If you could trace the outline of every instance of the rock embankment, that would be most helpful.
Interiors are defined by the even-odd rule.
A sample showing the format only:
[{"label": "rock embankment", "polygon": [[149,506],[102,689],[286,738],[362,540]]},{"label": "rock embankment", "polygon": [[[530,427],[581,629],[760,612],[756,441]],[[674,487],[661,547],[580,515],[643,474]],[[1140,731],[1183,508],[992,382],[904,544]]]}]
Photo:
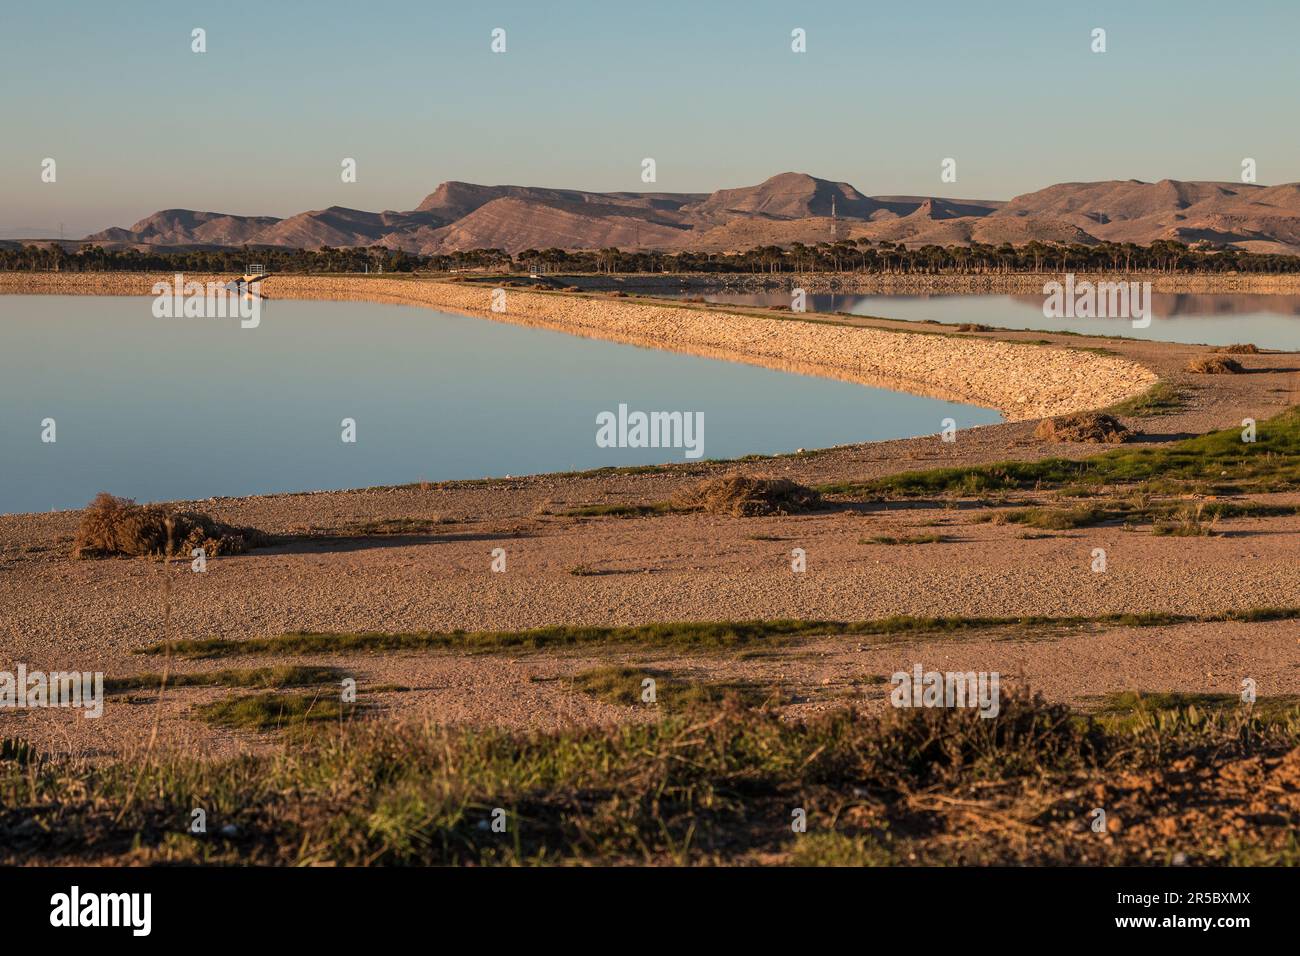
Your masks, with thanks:
[{"label": "rock embankment", "polygon": [[[834,378],[999,409],[1009,420],[1024,420],[1105,407],[1144,391],[1158,379],[1150,369],[1127,359],[1068,348],[928,332],[909,333],[841,325],[823,320],[741,314],[602,297],[504,289],[504,311],[493,311],[493,289],[485,285],[409,278],[278,275],[263,282],[263,291],[273,298],[363,300],[415,305],[630,344],[672,350]],[[171,276],[107,274],[0,274],[0,292],[21,293],[149,295],[155,281],[171,282]],[[224,277],[188,275],[186,279],[203,282]]]},{"label": "rock embankment", "polygon": [[[648,288],[654,286],[689,288],[723,288],[750,291],[788,290],[799,287],[808,292],[830,292],[872,294],[923,294],[927,295],[1000,294],[1042,296],[1045,283],[1066,281],[1066,273],[996,273],[952,274],[825,272],[792,274],[704,273],[673,277],[626,274],[600,277],[604,287]],[[1153,293],[1169,295],[1300,295],[1300,275],[1295,274],[1187,273],[1079,273],[1072,273],[1075,283],[1118,281],[1150,283]],[[601,287],[584,277],[584,284]]]}]

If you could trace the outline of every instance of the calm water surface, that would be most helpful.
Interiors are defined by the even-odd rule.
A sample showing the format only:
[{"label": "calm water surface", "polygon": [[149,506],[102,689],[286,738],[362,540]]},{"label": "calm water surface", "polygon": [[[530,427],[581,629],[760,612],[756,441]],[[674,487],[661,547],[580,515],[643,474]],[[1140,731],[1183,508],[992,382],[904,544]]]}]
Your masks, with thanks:
[{"label": "calm water surface", "polygon": [[[809,311],[846,313],[915,321],[930,320],[951,324],[976,323],[999,328],[1044,330],[1109,335],[1194,344],[1221,345],[1250,342],[1260,347],[1290,351],[1300,350],[1300,296],[1223,294],[1193,295],[1152,293],[1152,324],[1144,329],[1134,329],[1128,319],[1044,318],[1042,296],[981,295],[888,295],[808,294],[806,304]],[[790,305],[790,293],[782,291],[747,293],[693,291],[668,294],[672,297],[701,296],[710,301],[741,305]],[[646,289],[647,294],[663,295]]]},{"label": "calm water surface", "polygon": [[[595,442],[597,414],[626,403],[631,410],[704,412],[704,458],[722,458],[938,432],[949,416],[961,427],[1000,421],[995,411],[840,382],[434,312],[423,308],[361,303],[274,301],[265,303],[259,328],[241,329],[236,319],[157,319],[148,297],[0,296],[0,514],[82,506],[100,490],[145,501],[352,487],[685,460],[682,449],[600,449]],[[343,418],[357,420],[356,444],[340,441]],[[41,421],[54,418],[57,441],[43,444]]]}]

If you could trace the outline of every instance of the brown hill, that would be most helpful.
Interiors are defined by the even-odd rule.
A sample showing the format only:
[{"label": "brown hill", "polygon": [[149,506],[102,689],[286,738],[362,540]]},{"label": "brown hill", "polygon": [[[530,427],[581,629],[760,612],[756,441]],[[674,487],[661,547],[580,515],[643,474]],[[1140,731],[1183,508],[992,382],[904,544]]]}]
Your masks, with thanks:
[{"label": "brown hill", "polygon": [[410,232],[423,227],[435,227],[443,222],[435,215],[415,212],[407,213],[389,211],[374,213],[335,206],[326,209],[302,213],[287,219],[276,221],[254,235],[251,241],[257,244],[306,248],[364,246],[378,243],[384,236]]},{"label": "brown hill", "polygon": [[692,222],[702,224],[721,224],[736,218],[799,219],[832,215],[832,206],[837,216],[843,218],[867,218],[882,207],[846,183],[835,183],[799,173],[784,173],[772,177],[757,186],[719,190],[697,203],[687,206],[685,211]]},{"label": "brown hill", "polygon": [[[995,214],[1000,216],[1049,215],[1064,219],[1078,219],[1080,223],[1105,224],[1115,220],[1132,220],[1154,215],[1169,215],[1199,203],[1239,197],[1230,184],[1195,182],[1181,182],[1166,180],[1153,184],[1131,180],[1059,184],[1014,198]],[[1238,186],[1242,190],[1259,190],[1259,186]]]},{"label": "brown hill", "polygon": [[117,228],[110,229],[87,238],[113,242],[142,243],[153,245],[204,244],[221,245],[240,245],[251,241],[258,232],[280,221],[272,217],[244,216],[176,209],[168,209],[157,212],[134,224],[129,230]]},{"label": "brown hill", "polygon": [[1147,243],[1160,238],[1188,242],[1207,241],[1245,248],[1249,245],[1272,244],[1276,251],[1300,251],[1300,185],[1292,184],[1270,187],[1238,183],[1161,181],[1153,184],[1133,180],[1061,184],[1013,199],[989,218],[1057,219],[1071,224],[1101,241]]},{"label": "brown hill", "polygon": [[991,216],[974,222],[970,238],[976,242],[991,245],[1009,243],[1013,245],[1023,245],[1031,242],[1097,245],[1098,239],[1069,222],[1048,216],[1017,218],[1006,218]]},{"label": "brown hill", "polygon": [[609,207],[592,204],[589,212],[582,212],[582,204],[550,205],[520,198],[504,197],[490,201],[452,224],[427,234],[419,249],[422,254],[441,253],[476,248],[501,248],[513,253],[527,249],[562,248],[566,249],[616,247],[627,250],[647,248],[677,248],[686,227],[676,227],[654,220],[614,211]]},{"label": "brown hill", "polygon": [[591,205],[671,213],[690,203],[696,203],[706,198],[708,194],[632,193],[625,192],[603,193],[575,190],[512,186],[486,186],[454,181],[443,183],[417,206],[416,212],[430,213],[443,218],[445,223],[455,222],[496,199],[509,198],[545,205],[564,207]]},{"label": "brown hill", "polygon": [[380,245],[428,254],[476,248],[500,248],[514,253],[530,248],[601,248],[725,251],[861,237],[916,245],[938,244],[1055,242],[1093,244],[1104,241],[1146,243],[1159,239],[1222,244],[1252,251],[1300,253],[1300,184],[1265,186],[1228,183],[1136,180],[1057,184],[1004,202],[917,196],[865,196],[849,184],[785,172],[754,186],[720,190],[710,194],[613,192],[445,182],[410,211],[367,212],[335,206],[282,219],[169,209],[143,219],[129,229],[112,228],[86,238],[105,245],[149,248],[248,244],[307,248]]}]

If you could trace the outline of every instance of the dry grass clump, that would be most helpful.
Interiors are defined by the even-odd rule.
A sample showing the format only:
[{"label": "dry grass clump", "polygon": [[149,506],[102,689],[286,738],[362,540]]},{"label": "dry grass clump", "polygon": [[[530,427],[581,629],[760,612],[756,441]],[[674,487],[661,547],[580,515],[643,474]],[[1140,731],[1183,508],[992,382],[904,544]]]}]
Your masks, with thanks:
[{"label": "dry grass clump", "polygon": [[736,474],[707,480],[681,496],[674,504],[680,508],[697,509],[716,514],[728,514],[740,517],[793,514],[814,510],[823,506],[821,495],[816,491],[785,478],[765,479]]},{"label": "dry grass clump", "polygon": [[1204,515],[1205,503],[1201,502],[1193,506],[1184,507],[1169,516],[1154,520],[1152,530],[1153,534],[1164,536],[1213,536],[1219,517],[1217,512],[1207,519]]},{"label": "dry grass clump", "polygon": [[913,545],[935,543],[942,543],[947,540],[944,535],[937,533],[929,533],[909,536],[903,536],[881,535],[859,540],[859,544],[874,544],[891,546],[898,545]]},{"label": "dry grass clump", "polygon": [[1077,443],[1122,443],[1131,437],[1131,432],[1114,416],[1102,413],[1078,413],[1040,421],[1034,432],[1035,438],[1045,441]]},{"label": "dry grass clump", "polygon": [[955,330],[961,332],[983,332],[992,331],[991,327],[983,324],[975,323],[964,323],[956,325]]},{"label": "dry grass clump", "polygon": [[1186,371],[1201,374],[1242,374],[1245,370],[1240,363],[1232,359],[1214,355],[1210,355],[1191,360],[1186,367]]},{"label": "dry grass clump", "polygon": [[1216,353],[1237,354],[1260,354],[1260,349],[1252,343],[1238,343],[1213,349]]},{"label": "dry grass clump", "polygon": [[73,556],[80,558],[153,555],[189,557],[194,548],[203,548],[209,557],[239,553],[269,543],[269,537],[256,529],[235,527],[219,522],[207,515],[158,504],[138,505],[132,500],[100,492],[85,510],[74,543]]}]

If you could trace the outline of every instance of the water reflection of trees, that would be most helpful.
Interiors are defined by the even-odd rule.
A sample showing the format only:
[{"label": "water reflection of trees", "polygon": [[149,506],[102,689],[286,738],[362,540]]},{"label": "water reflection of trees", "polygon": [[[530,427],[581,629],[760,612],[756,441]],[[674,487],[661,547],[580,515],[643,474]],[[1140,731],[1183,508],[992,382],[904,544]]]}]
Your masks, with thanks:
[{"label": "water reflection of trees", "polygon": [[[1172,318],[1183,316],[1211,317],[1250,314],[1269,314],[1300,317],[1300,295],[1232,293],[1161,293],[1152,291],[1152,312],[1158,318]],[[1026,294],[1013,294],[1011,299],[1026,306],[1041,307],[1043,299],[1042,295]]]}]

